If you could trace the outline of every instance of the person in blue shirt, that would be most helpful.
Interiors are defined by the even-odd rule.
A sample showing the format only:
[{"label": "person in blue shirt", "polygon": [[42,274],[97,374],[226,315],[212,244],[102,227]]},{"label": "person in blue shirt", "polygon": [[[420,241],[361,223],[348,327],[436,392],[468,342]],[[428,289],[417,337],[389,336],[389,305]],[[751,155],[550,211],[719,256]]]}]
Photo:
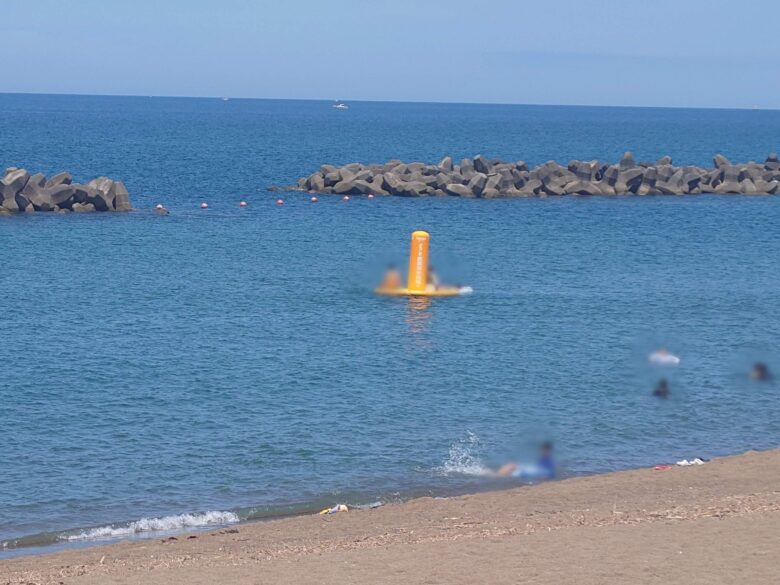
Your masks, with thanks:
[{"label": "person in blue shirt", "polygon": [[507,463],[500,468],[496,474],[500,477],[512,477],[530,480],[549,480],[554,479],[556,472],[556,466],[553,454],[553,445],[551,441],[546,441],[541,445],[539,457],[535,464],[527,465],[512,463]]},{"label": "person in blue shirt", "polygon": [[543,470],[546,479],[553,479],[556,474],[556,465],[552,454],[553,448],[552,442],[547,441],[542,444],[539,458],[537,462],[537,467],[541,470]]}]

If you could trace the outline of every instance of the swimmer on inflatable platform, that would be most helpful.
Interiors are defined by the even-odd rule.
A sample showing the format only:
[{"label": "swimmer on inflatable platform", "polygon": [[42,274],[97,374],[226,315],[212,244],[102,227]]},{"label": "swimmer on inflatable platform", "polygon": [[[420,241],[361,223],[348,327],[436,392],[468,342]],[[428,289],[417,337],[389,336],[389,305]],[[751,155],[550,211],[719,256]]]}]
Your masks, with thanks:
[{"label": "swimmer on inflatable platform", "polygon": [[380,286],[381,289],[390,290],[398,289],[402,287],[402,275],[394,264],[389,264],[386,270]]},{"label": "swimmer on inflatable platform", "polygon": [[432,291],[438,290],[441,286],[441,282],[433,266],[429,266],[428,270],[427,281],[427,289]]}]

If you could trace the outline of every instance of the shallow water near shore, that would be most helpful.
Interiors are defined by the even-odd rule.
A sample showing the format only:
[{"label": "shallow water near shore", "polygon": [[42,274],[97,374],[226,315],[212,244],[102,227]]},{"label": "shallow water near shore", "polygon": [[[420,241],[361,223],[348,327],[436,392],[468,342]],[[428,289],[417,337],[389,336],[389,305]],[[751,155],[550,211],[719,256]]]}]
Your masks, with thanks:
[{"label": "shallow water near shore", "polygon": [[[0,331],[5,357],[0,366],[0,540],[6,548],[110,538],[311,510],[343,501],[351,503],[483,489],[483,466],[526,455],[534,439],[553,438],[565,474],[591,473],[777,446],[780,426],[777,383],[750,384],[746,372],[757,359],[780,371],[779,197],[723,196],[584,198],[505,200],[323,198],[314,206],[305,194],[285,193],[286,205],[276,207],[266,185],[292,183],[324,162],[424,160],[477,154],[536,162],[596,157],[615,160],[630,147],[639,159],[671,154],[677,163],[705,164],[719,150],[734,160],[764,159],[780,132],[780,112],[357,103],[342,113],[324,102],[27,96],[0,95],[3,163],[49,173],[69,169],[81,181],[102,174],[125,180],[138,213],[59,216],[44,214],[0,220],[0,288],[6,301]],[[371,289],[377,270],[390,260],[403,264],[412,229],[427,229],[432,235],[432,259],[444,278],[474,287],[471,296],[427,302],[373,297]],[[663,344],[683,358],[679,367],[661,371],[648,367],[646,353]],[[669,377],[672,393],[668,401],[653,400],[649,392],[661,376]],[[158,201],[170,206],[172,215],[160,218],[148,211]]]}]

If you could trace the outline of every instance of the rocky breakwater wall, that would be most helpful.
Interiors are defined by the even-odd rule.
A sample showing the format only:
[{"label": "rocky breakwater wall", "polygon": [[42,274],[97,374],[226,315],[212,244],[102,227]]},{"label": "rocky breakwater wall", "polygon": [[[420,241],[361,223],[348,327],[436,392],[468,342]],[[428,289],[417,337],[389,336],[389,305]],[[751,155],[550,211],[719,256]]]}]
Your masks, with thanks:
[{"label": "rocky breakwater wall", "polygon": [[712,169],[693,166],[675,166],[668,155],[654,162],[637,162],[629,151],[617,164],[606,164],[596,160],[586,161],[574,160],[564,166],[552,161],[531,169],[524,161],[510,162],[488,159],[479,154],[472,159],[466,158],[455,164],[451,157],[445,157],[437,166],[417,162],[407,164],[394,160],[384,164],[367,164],[354,163],[339,167],[324,165],[316,172],[299,180],[293,190],[346,195],[374,194],[415,197],[428,196],[454,196],[474,198],[519,197],[577,195],[674,195],[708,193],[739,194],[775,194],[780,192],[780,159],[773,153],[763,163],[751,162],[733,165],[725,156],[715,155]]},{"label": "rocky breakwater wall", "polygon": [[31,175],[27,170],[9,167],[0,181],[0,215],[8,215],[19,212],[43,212],[47,211],[60,213],[104,211],[127,211],[132,209],[127,189],[121,181],[114,181],[106,177],[99,177],[90,181],[85,185],[73,183],[71,175],[65,171],[48,179],[41,173]]}]

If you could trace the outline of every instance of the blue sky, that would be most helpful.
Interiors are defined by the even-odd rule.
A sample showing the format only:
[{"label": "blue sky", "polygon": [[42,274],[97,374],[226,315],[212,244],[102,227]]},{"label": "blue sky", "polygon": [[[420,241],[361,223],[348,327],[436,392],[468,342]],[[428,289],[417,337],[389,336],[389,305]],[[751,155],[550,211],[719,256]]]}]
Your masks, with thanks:
[{"label": "blue sky", "polygon": [[314,0],[2,0],[0,59],[4,63],[0,92],[18,92],[204,96],[512,103],[780,108],[780,65],[778,61],[780,0],[749,0],[739,3],[716,0],[551,0],[531,3],[518,0],[398,0],[394,1]]}]

